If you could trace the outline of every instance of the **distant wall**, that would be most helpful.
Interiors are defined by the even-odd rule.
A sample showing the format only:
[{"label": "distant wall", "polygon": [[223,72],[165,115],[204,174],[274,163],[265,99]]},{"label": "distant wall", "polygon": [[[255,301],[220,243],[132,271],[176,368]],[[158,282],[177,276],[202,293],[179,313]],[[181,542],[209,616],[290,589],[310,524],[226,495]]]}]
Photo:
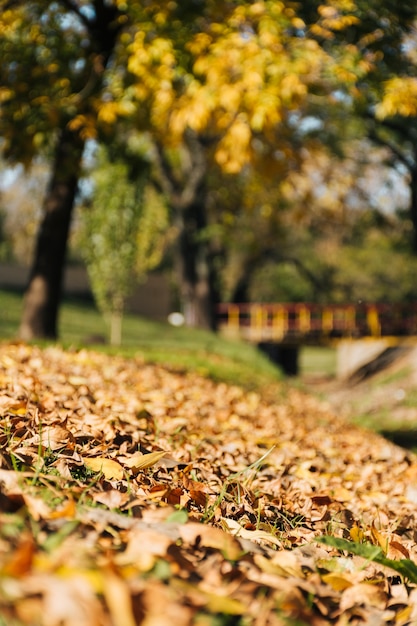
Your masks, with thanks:
[{"label": "distant wall", "polygon": [[[172,310],[172,296],[168,281],[162,274],[150,274],[146,282],[136,287],[127,304],[127,311],[158,320],[165,320]],[[91,287],[86,269],[82,266],[68,266],[65,271],[64,284],[64,295],[92,299]],[[29,268],[4,263],[0,263],[0,289],[10,289],[24,292],[29,276]]]}]

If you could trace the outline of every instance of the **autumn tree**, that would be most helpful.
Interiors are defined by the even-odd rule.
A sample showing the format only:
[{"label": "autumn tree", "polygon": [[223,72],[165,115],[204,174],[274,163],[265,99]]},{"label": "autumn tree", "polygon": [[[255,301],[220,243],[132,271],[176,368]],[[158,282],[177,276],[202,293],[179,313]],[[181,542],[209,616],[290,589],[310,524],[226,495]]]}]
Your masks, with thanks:
[{"label": "autumn tree", "polygon": [[126,300],[132,291],[135,284],[133,270],[135,262],[138,226],[143,200],[144,177],[137,176],[134,182],[130,180],[127,164],[121,160],[110,161],[104,149],[102,149],[93,175],[94,188],[91,200],[81,213],[83,227],[82,248],[95,300],[110,328],[110,344],[120,346],[122,335],[122,321]]},{"label": "autumn tree", "polygon": [[[344,71],[332,104],[330,99],[324,108],[317,102],[314,115],[323,122],[323,130],[335,121],[334,110],[346,117],[356,117],[358,135],[371,140],[375,146],[387,148],[392,167],[407,172],[409,183],[408,212],[413,227],[410,239],[411,248],[417,253],[417,135],[415,130],[417,113],[417,33],[416,29],[417,5],[413,2],[394,3],[390,2],[350,0],[346,2],[330,2],[325,4],[317,0],[309,0],[300,6],[300,11],[309,29],[310,35],[335,59],[339,59],[343,49],[347,50],[351,61],[344,66]],[[336,131],[343,140],[343,129],[337,123]]]},{"label": "autumn tree", "polygon": [[2,14],[0,20],[0,51],[2,58],[0,73],[1,90],[0,129],[5,157],[11,161],[29,164],[37,153],[49,154],[52,161],[52,172],[48,188],[43,201],[43,212],[25,302],[20,332],[21,338],[57,337],[57,317],[60,300],[69,229],[77,188],[85,142],[90,137],[96,134],[95,127],[102,97],[105,90],[104,75],[123,23],[122,16],[116,5],[97,0],[88,5],[68,0],[54,3],[34,2],[2,2]]},{"label": "autumn tree", "polygon": [[[20,330],[21,337],[57,336],[57,317],[69,228],[85,144],[90,137],[108,144],[120,124],[146,132],[153,146],[151,158],[156,183],[163,192],[177,230],[177,263],[180,287],[190,323],[214,327],[213,307],[216,297],[216,251],[210,231],[208,175],[214,165],[231,177],[250,167],[269,174],[272,182],[287,174],[279,161],[290,161],[301,146],[287,137],[288,129],[295,138],[304,116],[326,117],[329,104],[341,94],[360,103],[360,84],[369,85],[369,95],[398,69],[388,53],[399,45],[414,13],[408,6],[397,8],[384,1],[381,18],[375,6],[352,1],[306,2],[297,6],[273,0],[235,3],[213,0],[196,3],[130,3],[101,0],[59,0],[55,2],[3,0],[0,22],[1,82],[0,133],[7,159],[29,163],[37,153],[49,154],[53,164]],[[381,37],[387,48],[382,57],[378,53]],[[386,36],[381,19],[390,25]]]},{"label": "autumn tree", "polygon": [[148,180],[148,164],[136,154],[127,156],[126,149],[116,143],[109,150],[102,146],[93,161],[91,177],[93,188],[91,196],[80,211],[81,233],[78,237],[78,242],[85,260],[95,300],[109,327],[110,344],[120,345],[122,338],[122,322],[127,299],[137,284],[145,279],[149,271],[161,261],[164,250],[167,223],[165,207],[154,194]]},{"label": "autumn tree", "polygon": [[187,324],[215,328],[215,306],[218,296],[218,249],[212,236],[213,214],[209,211],[211,191],[208,174],[217,167],[227,176],[233,177],[249,166],[269,172],[272,179],[283,174],[282,161],[296,149],[287,136],[290,115],[303,106],[310,86],[318,79],[323,58],[319,46],[307,38],[300,38],[294,34],[300,22],[293,9],[277,2],[259,2],[227,5],[227,9],[216,14],[216,2],[209,13],[203,11],[198,20],[198,31],[183,31],[179,5],[167,18],[167,24],[177,23],[178,35],[174,40],[170,29],[157,31],[154,27],[145,32],[137,32],[131,47],[128,68],[133,77],[129,92],[133,101],[139,102],[137,123],[149,129],[154,142],[154,176],[156,183],[165,195],[178,231],[176,254],[180,290]]},{"label": "autumn tree", "polygon": [[401,209],[407,189],[405,177],[393,171],[386,159],[388,149],[374,149],[368,140],[356,140],[345,147],[346,155],[339,158],[323,146],[310,147],[310,156],[305,158],[300,169],[290,173],[280,191],[283,204],[280,214],[280,245],[266,248],[261,262],[255,265],[249,286],[250,300],[273,301],[354,302],[362,300],[398,302],[416,298],[415,280],[416,264],[404,242],[409,230],[409,222],[403,218]]}]

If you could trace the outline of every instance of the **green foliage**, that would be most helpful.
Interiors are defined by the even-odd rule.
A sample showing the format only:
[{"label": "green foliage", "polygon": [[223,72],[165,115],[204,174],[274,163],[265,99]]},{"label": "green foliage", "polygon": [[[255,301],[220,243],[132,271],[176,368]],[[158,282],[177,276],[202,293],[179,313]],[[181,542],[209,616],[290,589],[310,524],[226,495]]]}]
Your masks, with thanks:
[{"label": "green foliage", "polygon": [[137,277],[139,281],[145,278],[149,271],[159,266],[162,261],[167,241],[169,240],[169,219],[167,207],[162,196],[150,185],[146,185],[144,189],[144,194],[141,213],[138,226],[137,235],[137,246],[135,264],[135,269]]},{"label": "green foliage", "polygon": [[255,273],[251,285],[250,292],[250,300],[256,302],[310,302],[315,300],[314,286],[306,278],[302,276],[295,265],[287,262],[281,263],[268,263]]},{"label": "green foliage", "polygon": [[[272,385],[281,379],[281,372],[271,361],[252,345],[238,341],[229,340],[207,331],[182,327],[178,328],[143,318],[136,315],[126,314],[124,318],[124,331],[121,346],[116,348],[99,345],[95,349],[121,353],[127,356],[140,355],[148,362],[161,364],[186,371],[195,371],[218,381],[224,381],[251,389]],[[66,346],[84,346],[87,337],[104,333],[106,329],[103,318],[92,305],[75,301],[64,301],[61,314],[63,331],[62,340]],[[0,340],[9,340],[16,336],[21,310],[21,295],[0,290],[2,306],[0,313]]]},{"label": "green foliage", "polygon": [[162,198],[147,181],[148,168],[140,153],[143,146],[139,146],[139,152],[134,154],[127,148],[128,156],[122,158],[118,145],[114,145],[109,149],[100,148],[92,173],[93,191],[91,200],[81,211],[81,231],[78,238],[88,270],[93,291],[98,307],[110,324],[111,343],[121,344],[121,323],[126,300],[136,285],[145,279],[149,271],[155,268],[162,260],[167,236],[168,216],[166,206]]},{"label": "green foliage", "polygon": [[84,253],[93,291],[98,307],[110,323],[110,339],[112,344],[121,344],[121,323],[126,300],[135,285],[134,272],[137,254],[137,244],[139,224],[142,211],[144,182],[140,178],[134,182],[130,181],[127,163],[118,160],[111,162],[102,149],[93,178],[95,185],[91,204],[83,210],[82,216],[84,233],[82,239]]},{"label": "green foliage", "polygon": [[396,214],[386,217],[373,211],[350,211],[348,223],[319,231],[313,223],[308,231],[305,227],[294,225],[288,233],[274,263],[270,260],[254,273],[250,291],[251,299],[255,301],[314,301],[323,303],[370,302],[393,302],[410,301],[417,298],[415,278],[417,271],[417,259],[400,241],[404,241],[404,223]]},{"label": "green foliage", "polygon": [[389,559],[384,554],[383,550],[378,546],[368,543],[359,543],[331,536],[318,537],[317,541],[325,545],[333,547],[340,551],[345,551],[351,554],[357,555],[391,569],[411,583],[417,584],[417,566],[415,562],[406,558],[398,560]]}]

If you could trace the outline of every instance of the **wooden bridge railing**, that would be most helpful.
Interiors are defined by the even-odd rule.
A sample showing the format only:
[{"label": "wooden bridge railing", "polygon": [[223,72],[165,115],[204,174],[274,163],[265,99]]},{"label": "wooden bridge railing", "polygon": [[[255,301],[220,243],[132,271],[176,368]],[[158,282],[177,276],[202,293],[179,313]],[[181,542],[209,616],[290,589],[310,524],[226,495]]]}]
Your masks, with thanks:
[{"label": "wooden bridge railing", "polygon": [[305,303],[277,303],[271,304],[252,303],[248,304],[221,304],[218,308],[219,330],[230,336],[241,337],[246,340],[254,342],[321,342],[333,339],[350,337],[354,338],[365,337],[404,336],[417,335],[417,303],[398,304],[364,303],[340,305],[325,305]]}]

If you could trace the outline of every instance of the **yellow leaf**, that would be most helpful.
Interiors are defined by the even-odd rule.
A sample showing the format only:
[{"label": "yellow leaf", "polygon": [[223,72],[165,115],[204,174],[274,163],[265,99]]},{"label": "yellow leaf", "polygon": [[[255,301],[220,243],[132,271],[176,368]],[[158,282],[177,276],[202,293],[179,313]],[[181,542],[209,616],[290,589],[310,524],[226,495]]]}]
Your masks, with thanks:
[{"label": "yellow leaf", "polygon": [[94,458],[83,458],[84,464],[90,470],[98,472],[102,472],[106,479],[113,479],[120,480],[124,477],[124,472],[122,466],[117,462],[108,458],[100,457]]},{"label": "yellow leaf", "polygon": [[1,87],[0,90],[0,103],[5,102],[13,97],[13,92],[9,89],[5,87]]},{"label": "yellow leaf", "polygon": [[123,464],[127,467],[131,469],[136,472],[150,467],[154,465],[166,454],[165,451],[156,451],[148,454],[144,454],[138,453],[132,456],[123,459]]},{"label": "yellow leaf", "polygon": [[83,385],[87,385],[88,381],[87,377],[81,376],[77,376],[73,375],[75,376],[69,376],[68,380],[69,384],[75,387],[81,386]]},{"label": "yellow leaf", "polygon": [[246,611],[246,607],[239,600],[226,596],[218,595],[211,593],[206,592],[206,597],[208,602],[207,605],[210,611],[214,613],[220,613],[228,615],[243,615]]},{"label": "yellow leaf", "polygon": [[388,546],[389,542],[387,537],[382,534],[376,529],[374,525],[372,525],[370,530],[373,541],[375,544],[380,546],[384,553],[385,554],[386,554],[388,550]]},{"label": "yellow leaf", "polygon": [[111,615],[114,626],[133,626],[137,623],[134,616],[130,591],[127,582],[110,570],[106,572],[104,580],[104,596]]},{"label": "yellow leaf", "polygon": [[376,107],[376,114],[379,119],[395,115],[401,115],[405,117],[410,116],[415,116],[417,113],[417,79],[413,77],[404,78],[396,77],[386,82],[383,99]]},{"label": "yellow leaf", "polygon": [[105,123],[110,124],[114,124],[117,118],[118,114],[118,104],[114,102],[104,102],[100,107],[98,113],[98,120]]},{"label": "yellow leaf", "polygon": [[28,403],[27,400],[23,400],[25,401],[17,401],[8,406],[7,409],[8,413],[15,415],[22,416],[27,414],[28,407]]},{"label": "yellow leaf", "polygon": [[259,568],[265,573],[286,578],[292,577],[303,578],[303,572],[295,554],[291,552],[281,551],[274,554],[272,558],[267,558],[260,554],[254,554],[254,561]]},{"label": "yellow leaf", "polygon": [[350,530],[349,532],[351,539],[357,543],[361,543],[364,539],[365,535],[361,528],[355,524]]},{"label": "yellow leaf", "polygon": [[330,572],[330,573],[323,575],[322,578],[323,582],[329,585],[336,591],[342,591],[352,586],[352,583],[347,577],[340,574]]},{"label": "yellow leaf", "polygon": [[62,507],[55,511],[52,511],[49,515],[49,519],[73,518],[75,517],[76,511],[76,506],[74,500],[69,499]]}]

